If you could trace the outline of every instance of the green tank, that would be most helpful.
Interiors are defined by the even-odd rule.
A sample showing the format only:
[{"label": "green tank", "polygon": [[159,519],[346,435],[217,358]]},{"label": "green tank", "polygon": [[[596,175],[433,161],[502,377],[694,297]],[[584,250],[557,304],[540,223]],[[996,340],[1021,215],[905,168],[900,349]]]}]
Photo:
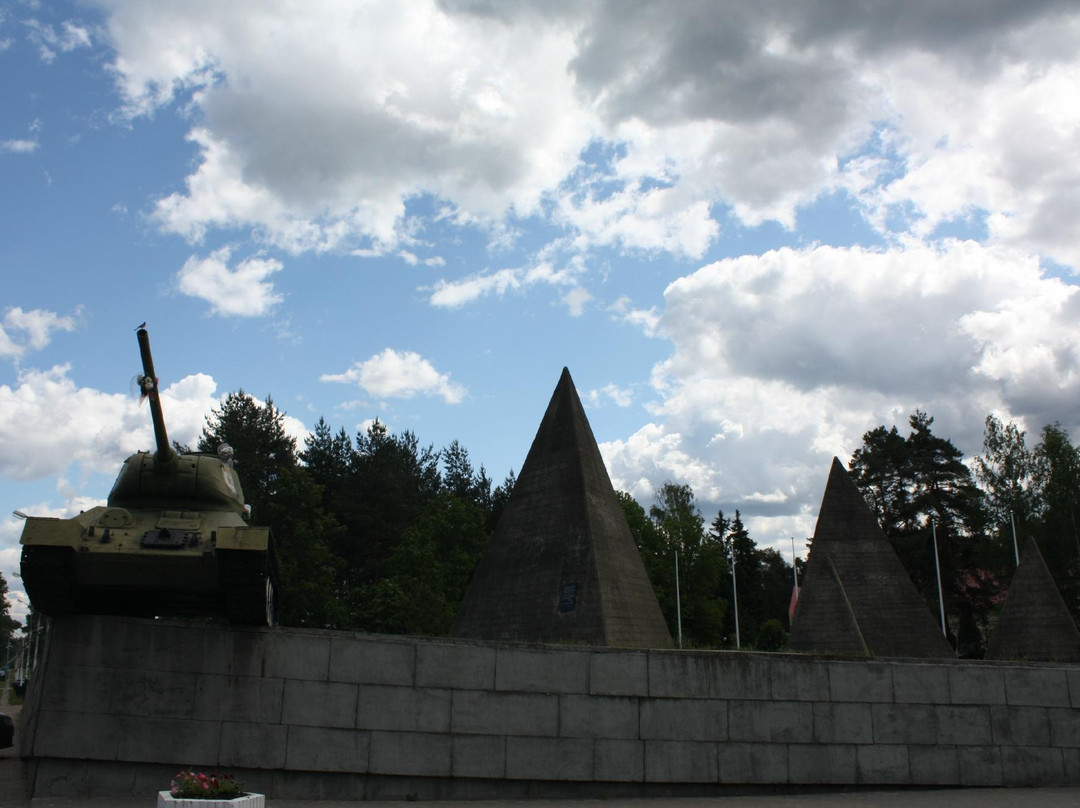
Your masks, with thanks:
[{"label": "green tank", "polygon": [[239,479],[226,446],[217,454],[176,452],[170,444],[164,422],[147,332],[142,326],[137,332],[143,368],[138,384],[149,403],[157,451],[136,453],[125,460],[105,505],[94,507],[70,519],[27,517],[22,534],[21,576],[34,610],[50,616],[79,613],[149,616],[219,616],[237,624],[274,625],[276,564],[269,528],[250,526]]}]

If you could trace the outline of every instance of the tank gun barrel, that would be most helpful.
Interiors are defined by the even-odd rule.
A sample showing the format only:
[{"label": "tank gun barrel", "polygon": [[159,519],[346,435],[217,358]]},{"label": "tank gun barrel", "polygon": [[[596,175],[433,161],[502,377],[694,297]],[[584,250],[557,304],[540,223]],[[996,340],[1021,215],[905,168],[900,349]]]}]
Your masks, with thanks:
[{"label": "tank gun barrel", "polygon": [[137,334],[143,369],[143,375],[139,381],[141,392],[148,398],[154,428],[156,444],[155,463],[163,467],[174,459],[175,453],[169,441],[165,426],[158,390],[158,383],[153,364],[148,333],[145,327],[141,327],[137,330]]}]

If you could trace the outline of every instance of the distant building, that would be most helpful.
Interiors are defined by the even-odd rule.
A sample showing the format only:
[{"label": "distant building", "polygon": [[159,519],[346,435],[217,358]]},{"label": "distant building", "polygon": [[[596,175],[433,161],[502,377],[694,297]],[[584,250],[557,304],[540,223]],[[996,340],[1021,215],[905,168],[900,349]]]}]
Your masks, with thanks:
[{"label": "distant building", "polygon": [[818,519],[788,645],[792,650],[869,656],[947,658],[955,656],[925,603],[851,478],[838,459],[834,459]]},{"label": "distant building", "polygon": [[1020,563],[1015,573],[1000,614],[988,641],[986,659],[1008,659],[1062,662],[1080,662],[1080,634],[1034,539],[1028,539]]},{"label": "distant building", "polygon": [[491,640],[524,641],[649,648],[671,648],[672,640],[568,370],[564,369],[492,540],[470,584],[451,633],[455,636]]}]

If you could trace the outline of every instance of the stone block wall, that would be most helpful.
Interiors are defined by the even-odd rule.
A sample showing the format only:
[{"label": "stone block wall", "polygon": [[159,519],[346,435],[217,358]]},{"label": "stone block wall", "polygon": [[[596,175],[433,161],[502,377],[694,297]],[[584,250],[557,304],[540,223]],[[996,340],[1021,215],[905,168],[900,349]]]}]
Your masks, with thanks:
[{"label": "stone block wall", "polygon": [[142,794],[162,788],[179,767],[188,765],[240,772],[252,787],[280,797],[424,798],[710,793],[727,785],[995,786],[1080,784],[1080,667],[986,662],[858,661],[783,654],[619,650],[499,645],[289,629],[252,629],[118,618],[82,617],[54,621],[45,662],[28,700],[29,722],[22,751],[35,771],[35,796]]}]

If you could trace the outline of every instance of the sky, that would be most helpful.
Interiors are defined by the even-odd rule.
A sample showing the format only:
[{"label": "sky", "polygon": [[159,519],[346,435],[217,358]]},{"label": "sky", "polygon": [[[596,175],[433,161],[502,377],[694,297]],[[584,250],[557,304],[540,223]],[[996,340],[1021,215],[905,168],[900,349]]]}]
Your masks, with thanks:
[{"label": "sky", "polygon": [[968,457],[980,451],[986,414],[1019,423],[1033,445],[1042,426],[1056,421],[1080,438],[1080,6],[1051,0],[763,1],[411,0],[404,2],[92,0],[83,3],[0,1],[0,527],[0,571],[11,585],[14,614],[26,611],[17,573],[21,522],[13,512],[66,517],[103,501],[125,456],[153,445],[148,411],[130,391],[139,366],[135,327],[148,323],[170,438],[194,445],[208,413],[231,391],[272,398],[300,443],[320,417],[353,435],[376,419],[439,449],[457,439],[496,482],[520,468],[563,367],[569,368],[615,485],[648,507],[665,481],[691,485],[705,521],[739,511],[757,543],[784,551],[812,532],[832,457],[847,462],[869,428],[898,425],[919,407]]}]

